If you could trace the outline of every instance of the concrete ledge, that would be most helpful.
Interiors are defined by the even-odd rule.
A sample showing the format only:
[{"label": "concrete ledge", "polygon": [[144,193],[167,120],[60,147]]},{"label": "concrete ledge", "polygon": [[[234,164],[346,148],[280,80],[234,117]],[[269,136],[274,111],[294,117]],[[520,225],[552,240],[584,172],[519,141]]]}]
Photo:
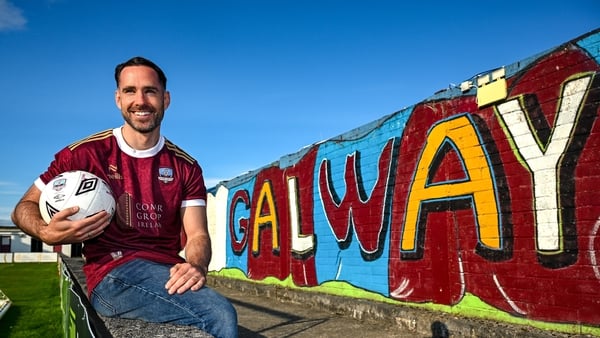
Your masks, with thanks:
[{"label": "concrete ledge", "polygon": [[594,337],[589,335],[579,334],[570,334],[539,329],[533,327],[483,319],[470,318],[408,306],[389,304],[380,302],[333,295],[299,289],[292,289],[280,286],[263,284],[251,281],[211,276],[208,280],[208,284],[217,289],[229,288],[241,291],[245,294],[271,298],[277,301],[293,303],[367,321],[374,321],[398,326],[398,331],[414,337],[487,337],[554,338]]},{"label": "concrete ledge", "polygon": [[81,304],[87,311],[89,327],[92,332],[83,334],[78,332],[79,336],[86,337],[89,333],[93,337],[105,338],[152,337],[180,337],[211,338],[213,336],[195,327],[157,323],[151,323],[139,320],[135,320],[118,318],[110,318],[98,315],[93,309],[87,297],[87,290],[85,277],[82,270],[83,262],[82,258],[69,258],[61,255],[61,259],[67,267],[73,278],[75,292],[79,294],[79,300]]},{"label": "concrete ledge", "polygon": [[171,337],[175,338],[184,337],[191,337],[198,338],[213,337],[213,336],[194,327],[168,324],[150,323],[138,320],[134,320],[115,318],[101,317],[107,329],[115,338],[144,337]]}]

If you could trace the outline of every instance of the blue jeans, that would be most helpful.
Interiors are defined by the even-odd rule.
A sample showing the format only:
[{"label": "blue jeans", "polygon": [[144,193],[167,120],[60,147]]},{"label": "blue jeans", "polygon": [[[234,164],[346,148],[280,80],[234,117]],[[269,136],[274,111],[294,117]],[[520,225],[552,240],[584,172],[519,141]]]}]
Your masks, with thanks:
[{"label": "blue jeans", "polygon": [[195,326],[217,337],[231,338],[238,337],[237,314],[231,303],[223,296],[206,286],[197,291],[188,291],[181,295],[177,294],[169,295],[165,287],[169,274],[170,265],[156,263],[141,259],[135,259],[112,270],[98,285],[93,291],[90,300],[95,310],[100,314],[107,317],[117,317],[133,319],[140,319],[145,321]]}]

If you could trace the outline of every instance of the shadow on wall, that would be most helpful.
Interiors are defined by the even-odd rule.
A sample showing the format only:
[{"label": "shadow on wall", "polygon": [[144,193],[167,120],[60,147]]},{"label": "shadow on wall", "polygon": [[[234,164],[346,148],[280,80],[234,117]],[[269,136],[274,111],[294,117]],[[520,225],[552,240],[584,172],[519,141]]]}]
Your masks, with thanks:
[{"label": "shadow on wall", "polygon": [[432,338],[448,338],[449,336],[449,331],[447,327],[444,323],[437,321],[436,321],[431,324]]}]

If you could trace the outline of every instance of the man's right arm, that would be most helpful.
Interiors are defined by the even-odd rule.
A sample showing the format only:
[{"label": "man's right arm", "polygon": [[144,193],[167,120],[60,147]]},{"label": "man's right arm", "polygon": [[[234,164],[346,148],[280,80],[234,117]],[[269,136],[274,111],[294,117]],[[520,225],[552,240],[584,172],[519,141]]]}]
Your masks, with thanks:
[{"label": "man's right arm", "polygon": [[38,203],[41,193],[39,189],[34,185],[32,185],[17,204],[11,215],[13,223],[26,233],[36,238],[41,239],[40,232],[41,227],[46,225],[41,217],[38,205]]}]

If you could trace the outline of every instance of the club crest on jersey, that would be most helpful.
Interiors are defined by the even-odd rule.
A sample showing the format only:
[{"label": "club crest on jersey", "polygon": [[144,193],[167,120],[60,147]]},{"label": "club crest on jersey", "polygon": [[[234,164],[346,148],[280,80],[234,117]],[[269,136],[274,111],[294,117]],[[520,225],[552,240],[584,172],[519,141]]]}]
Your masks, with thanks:
[{"label": "club crest on jersey", "polygon": [[161,167],[160,169],[159,167],[159,172],[158,179],[164,183],[166,183],[170,182],[174,179],[173,176],[173,169],[171,168]]}]

